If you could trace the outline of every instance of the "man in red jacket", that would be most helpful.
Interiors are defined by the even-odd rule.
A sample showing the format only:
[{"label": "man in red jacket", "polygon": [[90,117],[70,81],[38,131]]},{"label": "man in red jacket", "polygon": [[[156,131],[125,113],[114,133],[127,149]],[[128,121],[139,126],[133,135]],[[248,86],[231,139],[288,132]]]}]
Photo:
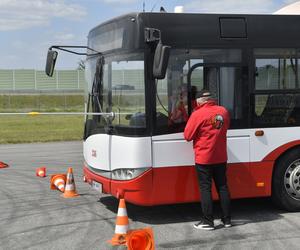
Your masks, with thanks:
[{"label": "man in red jacket", "polygon": [[210,92],[206,91],[202,91],[196,100],[198,105],[190,117],[186,125],[184,132],[184,136],[187,141],[193,140],[193,145],[195,156],[195,164],[200,188],[203,219],[193,226],[198,229],[213,230],[214,228],[213,205],[211,193],[212,179],[214,180],[219,196],[221,202],[222,214],[222,222],[225,227],[231,227],[230,202],[230,197],[227,185],[226,175],[227,153],[227,141],[226,136],[230,121],[230,117],[228,111],[223,107],[217,105]]}]

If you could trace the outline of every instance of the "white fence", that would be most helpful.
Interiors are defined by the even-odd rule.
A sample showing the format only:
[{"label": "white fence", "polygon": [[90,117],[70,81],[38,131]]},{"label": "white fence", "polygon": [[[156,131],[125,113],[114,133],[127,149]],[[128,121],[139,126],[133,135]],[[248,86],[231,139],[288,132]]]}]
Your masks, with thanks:
[{"label": "white fence", "polygon": [[32,91],[55,90],[64,90],[68,91],[77,90],[83,90],[85,83],[84,70],[61,70],[55,71],[53,77],[48,77],[44,71],[38,71],[29,69],[11,70],[6,70],[0,69],[0,91]]}]

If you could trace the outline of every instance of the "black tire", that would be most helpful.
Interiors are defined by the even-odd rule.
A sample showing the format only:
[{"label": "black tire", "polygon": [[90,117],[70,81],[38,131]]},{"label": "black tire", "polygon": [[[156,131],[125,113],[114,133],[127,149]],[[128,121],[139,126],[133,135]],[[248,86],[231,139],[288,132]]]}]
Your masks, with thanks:
[{"label": "black tire", "polygon": [[[282,157],[281,156],[275,165],[272,180],[272,199],[275,204],[282,209],[293,212],[300,211],[300,152],[300,148],[296,148],[286,152]],[[289,185],[291,182],[297,184]],[[297,165],[299,160],[299,166]]]}]

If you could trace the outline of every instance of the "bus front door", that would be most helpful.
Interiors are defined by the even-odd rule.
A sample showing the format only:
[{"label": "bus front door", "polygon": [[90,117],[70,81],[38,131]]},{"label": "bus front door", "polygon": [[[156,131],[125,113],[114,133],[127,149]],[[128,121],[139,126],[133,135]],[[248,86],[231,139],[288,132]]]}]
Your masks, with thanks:
[{"label": "bus front door", "polygon": [[202,64],[200,63],[191,67],[188,83],[190,87],[199,90],[197,91],[204,89],[210,91],[220,105],[224,106],[229,111],[231,118],[231,125],[228,131],[227,136],[228,171],[228,180],[232,197],[236,198],[248,196],[251,196],[251,189],[248,184],[251,177],[249,166],[250,160],[250,129],[237,129],[239,125],[242,126],[243,122],[246,118],[242,111],[244,103],[243,96],[243,91],[245,87],[242,80],[242,70],[241,66],[227,64],[213,65]]}]

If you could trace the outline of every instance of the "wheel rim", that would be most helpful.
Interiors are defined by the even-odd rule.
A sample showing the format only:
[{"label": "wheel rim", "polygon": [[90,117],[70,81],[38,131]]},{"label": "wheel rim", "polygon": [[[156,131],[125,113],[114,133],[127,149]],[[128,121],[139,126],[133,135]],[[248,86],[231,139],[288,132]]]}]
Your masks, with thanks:
[{"label": "wheel rim", "polygon": [[284,182],[285,188],[290,197],[294,198],[292,199],[300,200],[300,159],[297,160],[290,164],[285,173],[284,180]]}]

